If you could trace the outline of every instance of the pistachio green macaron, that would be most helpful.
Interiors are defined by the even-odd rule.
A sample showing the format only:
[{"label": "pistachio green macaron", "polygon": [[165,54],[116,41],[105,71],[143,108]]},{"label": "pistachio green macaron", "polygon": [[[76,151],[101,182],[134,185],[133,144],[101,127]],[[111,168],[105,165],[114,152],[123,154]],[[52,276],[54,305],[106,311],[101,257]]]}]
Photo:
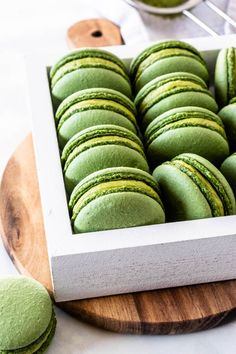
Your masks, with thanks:
[{"label": "pistachio green macaron", "polygon": [[186,106],[196,106],[206,108],[215,113],[218,111],[218,107],[214,98],[208,89],[205,82],[197,76],[193,74],[181,72],[176,72],[161,76],[149,82],[140,90],[135,99],[135,103],[139,114],[140,123],[144,130],[145,128],[159,115],[171,109]]},{"label": "pistachio green macaron", "polygon": [[219,52],[216,63],[215,70],[215,88],[216,98],[218,103],[221,108],[228,104],[230,100],[236,96],[236,49],[232,47],[231,48],[223,49]]},{"label": "pistachio green macaron", "polygon": [[135,58],[133,60],[131,64],[131,75],[136,91],[138,91],[146,84],[157,77],[166,74],[174,72],[188,72],[196,75],[202,78],[207,83],[209,79],[209,73],[205,61],[198,50],[186,42],[174,40],[165,41],[159,42],[147,48],[143,51]]},{"label": "pistachio green macaron", "polygon": [[138,0],[146,4],[151,6],[162,7],[172,7],[180,5],[186,1],[187,0]]},{"label": "pistachio green macaron", "polygon": [[169,221],[180,221],[222,216],[235,214],[236,210],[234,194],[228,182],[218,169],[206,159],[195,154],[186,153],[178,156],[170,161],[166,162],[159,166],[154,170],[153,175],[158,181],[160,186],[167,219]]},{"label": "pistachio green macaron", "polygon": [[91,89],[81,90],[69,96],[61,103],[56,112],[55,119],[57,127],[59,144],[62,148],[72,136],[86,128],[97,125],[106,124],[118,125],[137,133],[136,111],[134,103],[128,98],[120,92],[111,89],[103,88],[93,88]]},{"label": "pistachio green macaron", "polygon": [[234,99],[230,100],[229,104],[221,109],[218,113],[222,120],[224,124],[226,133],[229,143],[231,152],[235,152],[236,150],[236,98],[232,98]]},{"label": "pistachio green macaron", "polygon": [[222,121],[216,114],[204,108],[191,106],[172,109],[162,114],[153,120],[149,125],[145,133],[145,143],[149,162],[155,167],[163,162],[171,159],[180,154],[185,152],[194,153],[204,157],[213,163],[219,166],[222,162],[229,154],[229,147]]},{"label": "pistachio green macaron", "polygon": [[82,180],[74,189],[70,199],[69,206],[71,212],[73,229],[75,233],[132,227],[144,225],[163,223],[165,220],[165,215],[163,205],[160,198],[160,192],[158,184],[152,176],[145,172],[136,168],[124,167],[115,167],[101,170],[93,173]]},{"label": "pistachio green macaron", "polygon": [[90,48],[86,48],[73,51],[63,57],[51,68],[50,73],[51,88],[53,100],[56,107],[63,99],[80,90],[90,88],[100,87],[113,89],[121,92],[130,98],[132,94],[130,82],[126,68],[123,62],[115,55],[105,50]]},{"label": "pistachio green macaron", "polygon": [[100,125],[88,128],[78,133],[71,138],[65,146],[62,152],[62,161],[64,165],[64,174],[66,190],[70,194],[73,189],[83,178],[92,173],[101,169],[112,167],[125,166],[138,168],[145,171],[149,171],[149,169],[141,140],[132,132],[125,128],[113,125]]},{"label": "pistachio green macaron", "polygon": [[26,277],[20,276],[12,276],[10,277],[0,278],[0,354],[21,354],[44,353],[49,345],[55,332],[56,324],[56,320],[53,309],[52,302],[45,288],[36,281]]},{"label": "pistachio green macaron", "polygon": [[220,170],[221,168],[221,171],[229,183],[234,193],[234,194],[236,198],[236,153],[234,153],[227,158],[225,160],[222,164]]}]

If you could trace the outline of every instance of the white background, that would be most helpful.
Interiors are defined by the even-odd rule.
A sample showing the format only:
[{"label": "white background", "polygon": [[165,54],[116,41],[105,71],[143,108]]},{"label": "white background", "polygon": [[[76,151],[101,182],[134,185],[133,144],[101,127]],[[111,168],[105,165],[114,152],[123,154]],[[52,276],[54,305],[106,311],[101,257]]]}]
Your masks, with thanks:
[{"label": "white background", "polygon": [[[137,40],[135,27],[139,28],[142,21],[134,10],[125,8],[121,1],[117,0],[98,1],[80,0],[44,0],[39,1],[21,0],[10,0],[6,1],[0,0],[0,138],[0,175],[9,157],[16,147],[30,130],[30,125],[28,119],[26,85],[23,60],[23,53],[38,49],[66,49],[65,35],[67,27],[82,18],[97,17],[107,15],[111,19],[121,25],[125,39],[129,42]],[[189,354],[231,354],[236,353],[236,318],[215,329],[188,335],[164,336],[137,336],[116,334],[101,330],[80,322],[67,315],[56,308],[58,323],[56,334],[48,353],[64,354],[87,353],[118,354],[122,353],[149,354],[170,354],[174,353]],[[204,33],[194,25],[189,24],[189,20],[184,21],[154,18],[142,15],[142,19],[150,25],[146,35],[151,39],[158,38],[157,32],[158,26],[166,31],[159,33],[159,38],[172,35],[179,36],[183,33],[183,37],[187,37],[186,34],[200,36]],[[14,274],[16,271],[4,249],[0,240],[0,275]],[[207,17],[208,23],[212,22],[217,30],[223,32],[224,28],[222,21]],[[214,1],[225,9],[228,1]],[[140,40],[145,38],[146,30],[144,26],[141,31]],[[203,11],[197,8],[196,13]],[[234,2],[231,0],[231,9]],[[113,10],[116,4],[118,9]]]}]

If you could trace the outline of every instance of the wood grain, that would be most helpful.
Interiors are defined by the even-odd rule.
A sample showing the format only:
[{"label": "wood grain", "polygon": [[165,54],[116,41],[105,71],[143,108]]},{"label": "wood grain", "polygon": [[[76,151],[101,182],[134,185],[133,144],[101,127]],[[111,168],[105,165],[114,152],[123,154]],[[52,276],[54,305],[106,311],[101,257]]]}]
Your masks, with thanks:
[{"label": "wood grain", "polygon": [[[145,292],[113,296],[94,299],[57,303],[58,306],[80,319],[100,327],[117,332],[141,334],[162,334],[185,333],[211,328],[217,325],[231,313],[235,313],[236,305],[236,281],[228,281],[208,284]],[[52,286],[44,230],[36,170],[31,136],[28,136],[18,148],[9,161],[4,173],[0,189],[0,216],[2,224],[2,235],[5,246],[12,260],[21,273],[33,277],[42,283],[52,295]]]},{"label": "wood grain", "polygon": [[124,43],[121,36],[119,27],[110,21],[106,19],[91,19],[89,20],[79,21],[70,27],[67,32],[67,41],[68,47],[72,49],[76,48],[89,46],[94,47],[110,46],[115,45],[120,45]]}]

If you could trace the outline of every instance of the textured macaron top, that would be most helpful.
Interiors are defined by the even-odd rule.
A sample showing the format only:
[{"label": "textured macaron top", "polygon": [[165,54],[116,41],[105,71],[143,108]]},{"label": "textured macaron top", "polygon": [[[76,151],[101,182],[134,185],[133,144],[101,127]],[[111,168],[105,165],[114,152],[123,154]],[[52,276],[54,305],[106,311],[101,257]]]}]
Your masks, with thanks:
[{"label": "textured macaron top", "polygon": [[137,108],[139,112],[143,115],[155,104],[162,100],[162,99],[178,93],[187,92],[202,92],[212,97],[211,93],[207,88],[206,83],[200,78],[193,74],[181,72],[175,72],[177,73],[172,73],[161,76],[151,81],[142,88],[137,95],[135,99],[135,103]]},{"label": "textured macaron top", "polygon": [[206,65],[204,60],[199,51],[195,48],[189,44],[182,41],[174,40],[168,40],[170,41],[165,41],[157,43],[147,48],[140,53],[137,57],[132,60],[130,72],[132,77],[138,77],[142,71],[157,60],[163,59],[174,56],[187,56],[192,58],[200,62],[204,65]]},{"label": "textured macaron top", "polygon": [[140,193],[148,196],[156,201],[163,207],[159,194],[160,192],[158,184],[152,176],[145,172],[136,168],[126,167],[115,167],[101,170],[93,173],[82,180],[74,189],[70,198],[69,205],[72,215],[72,222],[73,222],[80,210],[91,201],[99,197],[113,193],[132,192]]},{"label": "textured macaron top", "polygon": [[114,125],[98,125],[93,127],[88,128],[74,135],[67,143],[64,148],[62,152],[62,162],[65,162],[64,171],[65,171],[71,162],[81,153],[92,147],[104,145],[119,145],[126,146],[137,151],[145,158],[142,141],[133,133],[125,128]]},{"label": "textured macaron top", "polygon": [[0,352],[7,353],[11,351],[17,352],[21,348],[26,347],[38,340],[41,335],[46,331],[51,321],[52,315],[52,302],[46,290],[42,285],[35,281],[25,277],[20,276],[14,277],[1,278],[0,283]]},{"label": "textured macaron top", "polygon": [[159,116],[150,123],[145,133],[145,137],[146,145],[148,145],[159,136],[164,133],[170,130],[175,129],[186,127],[201,127],[209,129],[214,131],[219,134],[227,141],[223,123],[221,119],[217,115],[210,111],[204,108],[191,106],[192,107],[182,107],[170,110],[166,112]]},{"label": "textured macaron top", "polygon": [[169,162],[165,162],[164,164],[169,164],[176,167],[182,172],[188,176],[198,187],[206,199],[210,207],[212,212],[212,216],[217,216],[230,215],[235,214],[236,209],[235,205],[235,201],[233,193],[228,183],[224,177],[216,167],[207,160],[195,154],[186,153],[178,156],[173,159]]},{"label": "textured macaron top", "polygon": [[106,69],[111,70],[119,74],[129,81],[128,74],[126,68],[124,64],[118,57],[111,53],[104,50],[91,48],[82,49],[76,50],[64,56],[54,65],[52,67],[50,71],[51,86],[54,87],[57,81],[66,74],[79,69],[92,67],[97,68],[102,68]]},{"label": "textured macaron top", "polygon": [[104,109],[121,114],[130,120],[136,128],[136,111],[134,103],[125,95],[117,91],[111,89],[105,88],[92,88],[79,91],[71,95],[64,100],[62,102],[59,106],[55,115],[56,123],[59,129],[66,120],[74,114],[80,112],[97,109]]}]

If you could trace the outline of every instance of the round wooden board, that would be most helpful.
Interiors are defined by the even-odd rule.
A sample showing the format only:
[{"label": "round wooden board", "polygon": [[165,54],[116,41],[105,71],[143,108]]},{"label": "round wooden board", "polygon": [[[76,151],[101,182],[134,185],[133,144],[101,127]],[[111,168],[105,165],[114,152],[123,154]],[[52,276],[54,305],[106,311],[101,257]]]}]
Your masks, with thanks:
[{"label": "round wooden board", "polygon": [[[236,281],[228,281],[208,284],[153,291],[113,296],[100,298],[59,303],[57,305],[78,318],[103,328],[118,332],[141,334],[162,334],[185,333],[210,328],[217,325],[236,308]],[[53,297],[52,288],[41,207],[31,134],[30,134],[17,149],[9,161],[4,172],[0,189],[0,214],[2,225],[2,235],[5,246],[13,262],[21,273],[32,277],[41,282],[48,290]]]}]

